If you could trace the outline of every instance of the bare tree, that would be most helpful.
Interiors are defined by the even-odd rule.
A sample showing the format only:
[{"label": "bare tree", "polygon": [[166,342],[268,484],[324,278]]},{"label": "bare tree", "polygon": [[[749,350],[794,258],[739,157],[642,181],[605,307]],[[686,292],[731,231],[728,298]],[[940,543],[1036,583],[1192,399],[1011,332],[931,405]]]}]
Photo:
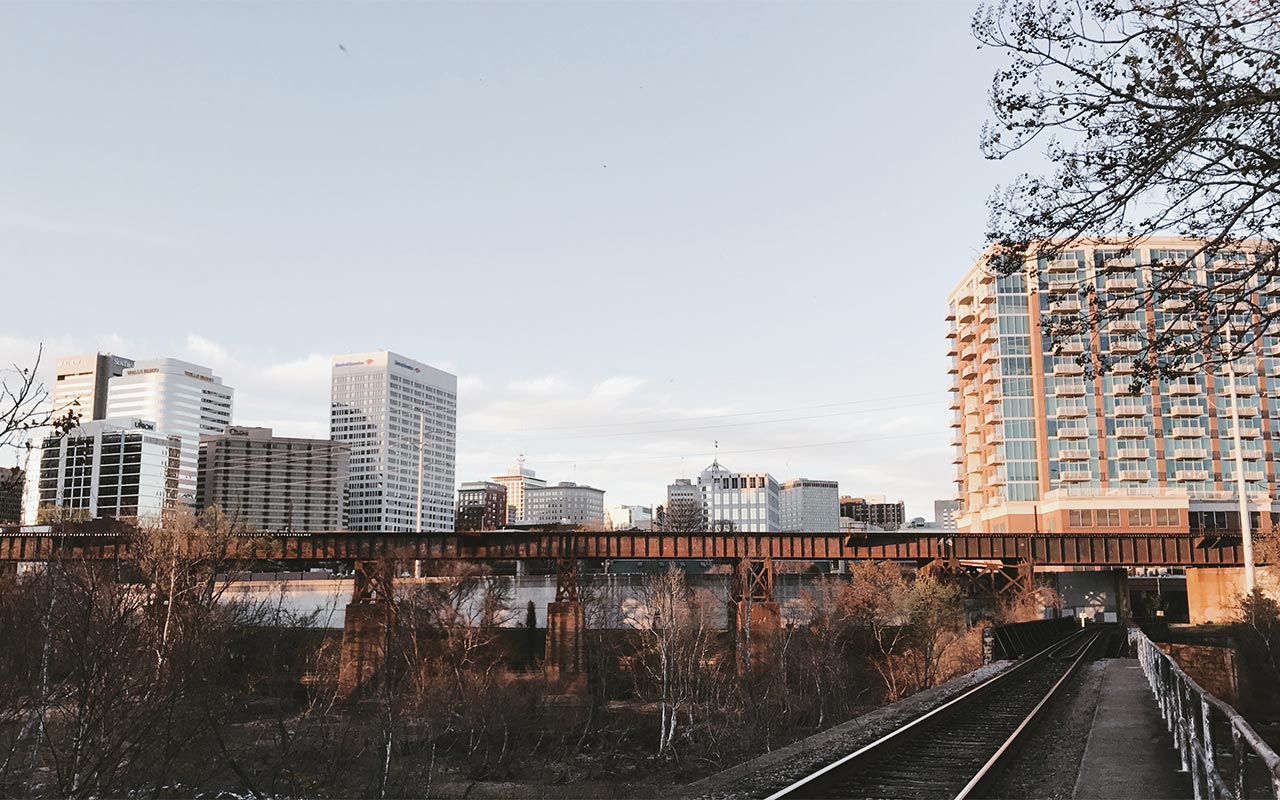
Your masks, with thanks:
[{"label": "bare tree", "polygon": [[[1136,335],[1135,384],[1200,369],[1200,358],[1228,361],[1250,349],[1261,328],[1249,324],[1255,316],[1267,321],[1280,316],[1257,292],[1280,274],[1280,62],[1280,5],[1252,0],[1096,0],[1058,3],[1041,0],[1005,0],[978,10],[972,28],[979,43],[1008,53],[1008,65],[996,73],[990,94],[994,118],[983,131],[983,149],[988,158],[1001,159],[1038,143],[1055,169],[1048,175],[1024,175],[992,197],[989,241],[996,246],[991,264],[1001,274],[1022,271],[1027,260],[1049,259],[1092,240],[1113,238],[1108,258],[1126,259],[1143,236],[1166,230],[1194,239],[1196,243],[1135,265],[1150,268],[1154,277],[1137,290],[1146,302],[1171,296],[1183,303],[1175,319],[1191,331]],[[1127,301],[1112,301],[1087,284],[1070,290],[1094,297],[1094,318],[1059,319],[1045,325],[1056,340],[1079,335],[1132,311]],[[1233,350],[1218,345],[1232,316],[1238,337]],[[1225,266],[1208,282],[1197,279],[1196,269],[1218,261]],[[1106,372],[1112,364],[1081,356],[1086,368]]]},{"label": "bare tree", "polygon": [[700,501],[676,500],[668,504],[665,510],[664,521],[664,530],[671,532],[698,532],[706,529],[706,521],[703,507]]}]

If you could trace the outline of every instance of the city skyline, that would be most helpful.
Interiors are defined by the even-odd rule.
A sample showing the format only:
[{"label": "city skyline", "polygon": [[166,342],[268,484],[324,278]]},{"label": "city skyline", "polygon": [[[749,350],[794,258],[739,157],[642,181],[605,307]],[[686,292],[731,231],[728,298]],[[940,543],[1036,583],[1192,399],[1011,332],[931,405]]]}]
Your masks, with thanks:
[{"label": "city skyline", "polygon": [[[4,363],[26,362],[44,340],[47,358],[99,349],[141,358],[164,355],[209,365],[237,389],[236,421],[293,436],[325,436],[328,358],[337,353],[386,347],[460,375],[458,481],[488,478],[523,454],[541,476],[605,487],[612,502],[653,505],[673,478],[695,475],[714,459],[714,440],[737,469],[837,480],[844,491],[899,495],[920,516],[952,491],[942,311],[956,276],[981,253],[986,196],[1009,169],[983,161],[976,147],[994,55],[973,49],[967,4],[890,5],[682,6],[673,4],[568,6],[408,5],[370,10],[324,5],[305,15],[269,6],[75,8],[37,4],[10,8],[0,67],[29,78],[10,88],[6,152],[23,154],[0,187],[0,258],[18,268],[9,287],[15,296],[44,296],[51,276],[70,276],[84,291],[66,293],[56,326],[32,304],[12,308],[0,346]],[[905,59],[887,36],[848,47],[848,30],[906,30],[936,59]],[[100,296],[125,285],[147,292],[147,313],[126,314]],[[67,113],[93,113],[94,148],[80,147],[82,126],[63,124]],[[213,130],[221,143],[193,159],[189,147]],[[928,258],[903,252],[924,233],[930,238]],[[715,415],[722,428],[670,432]],[[168,110],[159,129],[138,128],[159,106]],[[655,419],[658,425],[563,429]],[[662,429],[653,436],[570,437]]]}]

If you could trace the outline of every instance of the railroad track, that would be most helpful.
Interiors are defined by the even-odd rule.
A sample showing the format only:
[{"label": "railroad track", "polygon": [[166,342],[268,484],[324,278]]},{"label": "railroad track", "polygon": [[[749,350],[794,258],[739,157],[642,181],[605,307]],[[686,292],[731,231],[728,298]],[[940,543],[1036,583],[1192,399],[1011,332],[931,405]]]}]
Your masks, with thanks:
[{"label": "railroad track", "polygon": [[919,799],[980,797],[996,768],[1060,688],[1067,685],[1081,663],[1110,643],[1112,630],[1083,630],[1033,655],[1007,671],[975,687],[770,796],[768,800],[804,798],[904,798]]}]

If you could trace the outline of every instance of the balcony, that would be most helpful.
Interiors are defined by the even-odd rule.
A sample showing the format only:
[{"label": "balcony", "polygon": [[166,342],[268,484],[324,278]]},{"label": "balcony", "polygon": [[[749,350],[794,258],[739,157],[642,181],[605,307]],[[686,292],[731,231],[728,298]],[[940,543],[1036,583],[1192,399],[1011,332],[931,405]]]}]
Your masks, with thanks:
[{"label": "balcony", "polygon": [[959,332],[959,340],[963,342],[972,341],[977,337],[977,330],[972,326],[966,326]]},{"label": "balcony", "polygon": [[961,398],[958,394],[950,400],[949,409],[955,411],[959,411],[963,407],[963,403]]},{"label": "balcony", "polygon": [[1204,413],[1202,408],[1198,405],[1184,404],[1175,404],[1170,407],[1169,411],[1169,415],[1175,417],[1181,417],[1200,416]]},{"label": "balcony", "polygon": [[1089,431],[1087,427],[1071,427],[1067,428],[1059,428],[1057,435],[1059,439],[1084,439],[1089,437]]},{"label": "balcony", "polygon": [[1150,457],[1149,449],[1145,448],[1118,448],[1116,457],[1120,459],[1146,459]]},{"label": "balcony", "polygon": [[1262,433],[1260,430],[1251,428],[1240,428],[1239,434],[1242,439],[1256,439],[1261,437]]},{"label": "balcony", "polygon": [[1127,404],[1125,405],[1117,405],[1114,410],[1114,414],[1118,417],[1145,417],[1148,413],[1147,406],[1135,404]]},{"label": "balcony", "polygon": [[1081,364],[1059,364],[1054,367],[1053,376],[1081,376],[1084,372],[1084,368]]},{"label": "balcony", "polygon": [[1216,369],[1216,374],[1224,376],[1229,373],[1233,373],[1237,376],[1255,374],[1255,365],[1238,362],[1232,365],[1221,365]]},{"label": "balcony", "polygon": [[1091,471],[1085,470],[1073,470],[1061,472],[1059,480],[1063,482],[1088,482],[1094,480]]},{"label": "balcony", "polygon": [[998,427],[996,427],[988,434],[984,440],[984,444],[989,446],[1003,443],[1004,439],[1003,431]]},{"label": "balcony", "polygon": [[1076,273],[1080,268],[1082,264],[1073,256],[1068,257],[1061,257],[1048,261],[1047,270],[1052,273]]},{"label": "balcony", "polygon": [[[1257,461],[1263,457],[1262,451],[1258,449],[1241,449],[1241,458],[1246,461]],[[1228,448],[1224,450],[1222,457],[1224,461],[1234,460],[1234,448]]]},{"label": "balcony", "polygon": [[1105,282],[1105,287],[1107,291],[1115,292],[1116,291],[1129,291],[1136,290],[1138,285],[1137,280],[1133,278],[1108,278]]},{"label": "balcony", "polygon": [[998,368],[993,368],[983,373],[982,378],[982,384],[998,384],[1001,378],[1001,374]]},{"label": "balcony", "polygon": [[1049,314],[1078,314],[1081,309],[1081,302],[1074,300],[1065,300],[1067,301],[1050,302],[1048,309]]},{"label": "balcony", "polygon": [[1161,301],[1160,305],[1161,311],[1172,312],[1178,312],[1186,310],[1189,306],[1189,301],[1179,298],[1169,298]]},{"label": "balcony", "polygon": [[991,364],[998,363],[1001,355],[997,347],[988,347],[983,350],[981,359],[984,364]]},{"label": "balcony", "polygon": [[1084,352],[1084,347],[1082,343],[1078,342],[1066,342],[1060,346],[1060,353],[1064,355],[1078,355]]},{"label": "balcony", "polygon": [[963,428],[963,418],[959,416],[953,416],[950,422],[950,427],[960,429],[958,428]]},{"label": "balcony", "polygon": [[1064,406],[1057,409],[1056,413],[1056,417],[1060,419],[1069,418],[1079,418],[1087,416],[1089,412],[1087,407],[1083,405],[1074,405],[1070,406]]},{"label": "balcony", "polygon": [[1115,256],[1104,259],[1101,266],[1102,271],[1107,272],[1130,271],[1136,268],[1136,262],[1134,258],[1130,256]]},{"label": "balcony", "polygon": [[1072,383],[1070,384],[1064,384],[1057,386],[1054,390],[1054,397],[1077,397],[1086,395],[1086,386],[1082,383]]},{"label": "balcony", "polygon": [[1115,334],[1129,334],[1136,333],[1142,330],[1143,326],[1141,322],[1134,320],[1122,320],[1113,320],[1108,324],[1106,329],[1108,333]]},{"label": "balcony", "polygon": [[1118,473],[1118,479],[1121,481],[1146,481],[1150,480],[1150,472],[1147,470],[1120,470]]},{"label": "balcony", "polygon": [[1077,294],[1080,288],[1079,284],[1073,280],[1050,280],[1047,284],[1047,291],[1054,294]]},{"label": "balcony", "polygon": [[1171,480],[1180,482],[1199,481],[1206,481],[1209,477],[1208,471],[1204,470],[1179,470],[1175,475],[1171,477]]},{"label": "balcony", "polygon": [[1116,428],[1115,434],[1117,438],[1146,438],[1148,431],[1145,426],[1120,426]]},{"label": "balcony", "polygon": [[1180,426],[1171,428],[1170,435],[1174,439],[1199,438],[1205,436],[1203,428],[1192,426]]},{"label": "balcony", "polygon": [[968,361],[974,359],[976,356],[976,350],[971,346],[967,346],[960,349],[959,356],[962,361]]},{"label": "balcony", "polygon": [[1208,264],[1209,268],[1216,272],[1227,273],[1232,273],[1242,271],[1248,266],[1245,260],[1227,257],[1216,257]]},{"label": "balcony", "polygon": [[[1250,418],[1257,417],[1261,410],[1255,406],[1238,406],[1236,414],[1242,418]],[[1229,418],[1230,412],[1229,410],[1222,416]]]},{"label": "balcony", "polygon": [[1072,449],[1068,450],[1061,450],[1058,455],[1059,460],[1064,461],[1087,461],[1091,459],[1091,454],[1089,450],[1079,449]]},{"label": "balcony", "polygon": [[957,320],[962,324],[972,322],[975,316],[975,310],[973,306],[969,304],[965,304],[958,307],[957,312]]},{"label": "balcony", "polygon": [[1199,448],[1177,448],[1172,451],[1172,458],[1179,460],[1198,460],[1206,458],[1207,454],[1206,450]]},{"label": "balcony", "polygon": [[1127,361],[1119,361],[1113,364],[1111,368],[1112,373],[1117,375],[1124,374],[1132,374],[1135,370],[1134,362],[1126,360]]},{"label": "balcony", "polygon": [[979,337],[979,339],[983,344],[993,345],[997,343],[999,338],[999,333],[995,326],[988,325],[983,331]]},{"label": "balcony", "polygon": [[1203,388],[1198,384],[1190,383],[1182,381],[1175,381],[1167,385],[1164,390],[1166,394],[1173,396],[1187,396],[1198,395],[1203,392]]},{"label": "balcony", "polygon": [[963,363],[960,368],[960,375],[963,380],[976,380],[977,376],[977,372],[976,365],[972,363]]},{"label": "balcony", "polygon": [[1112,341],[1110,345],[1110,352],[1115,353],[1136,353],[1142,349],[1142,343],[1134,340],[1119,340],[1117,341]]},{"label": "balcony", "polygon": [[1185,319],[1179,319],[1170,323],[1165,327],[1163,332],[1167,334],[1176,334],[1193,332],[1196,328],[1193,322]]}]

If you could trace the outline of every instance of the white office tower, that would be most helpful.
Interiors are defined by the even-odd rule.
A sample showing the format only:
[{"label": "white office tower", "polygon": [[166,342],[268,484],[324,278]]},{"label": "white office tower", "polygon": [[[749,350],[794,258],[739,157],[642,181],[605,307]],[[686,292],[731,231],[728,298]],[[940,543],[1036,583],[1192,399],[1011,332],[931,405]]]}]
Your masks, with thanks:
[{"label": "white office tower", "polygon": [[83,355],[58,358],[56,366],[52,403],[54,417],[58,418],[72,412],[76,414],[78,421],[83,422],[102,419],[106,416],[109,379],[123,374],[124,370],[134,366],[133,360],[109,354],[95,353]]},{"label": "white office tower", "polygon": [[834,481],[816,480],[802,478],[782,483],[780,489],[780,508],[781,530],[785,532],[806,532],[832,533],[840,531],[840,509],[838,483]]},{"label": "white office tower", "polygon": [[454,527],[457,393],[457,376],[388,351],[335,356],[332,371],[330,439],[350,445],[351,451],[348,484],[348,528],[353,532],[409,532],[417,530],[420,515],[422,531],[451,531]]},{"label": "white office tower", "polygon": [[779,502],[779,485],[773,477],[766,473],[740,474],[731,472],[719,464],[717,459],[698,477],[698,485],[703,497],[707,522],[711,530],[739,532],[776,532],[781,530]]},{"label": "white office tower", "polygon": [[546,487],[546,479],[537,478],[535,471],[524,467],[525,459],[521,456],[507,474],[494,476],[492,481],[507,487],[507,523],[516,523],[532,521],[526,510],[526,492],[531,489]]},{"label": "white office tower", "polygon": [[180,439],[156,431],[153,423],[148,420],[110,418],[82,424],[64,436],[46,437],[30,457],[28,488],[24,499],[23,524],[34,525],[61,520],[80,521],[107,517],[142,522],[158,519],[164,510],[173,508],[178,499]]},{"label": "white office tower", "polygon": [[107,416],[144,419],[154,421],[157,433],[181,437],[181,453],[178,484],[179,502],[195,509],[200,436],[222,434],[231,423],[234,390],[224,384],[209,368],[176,359],[166,358],[140,361],[109,381]]}]

